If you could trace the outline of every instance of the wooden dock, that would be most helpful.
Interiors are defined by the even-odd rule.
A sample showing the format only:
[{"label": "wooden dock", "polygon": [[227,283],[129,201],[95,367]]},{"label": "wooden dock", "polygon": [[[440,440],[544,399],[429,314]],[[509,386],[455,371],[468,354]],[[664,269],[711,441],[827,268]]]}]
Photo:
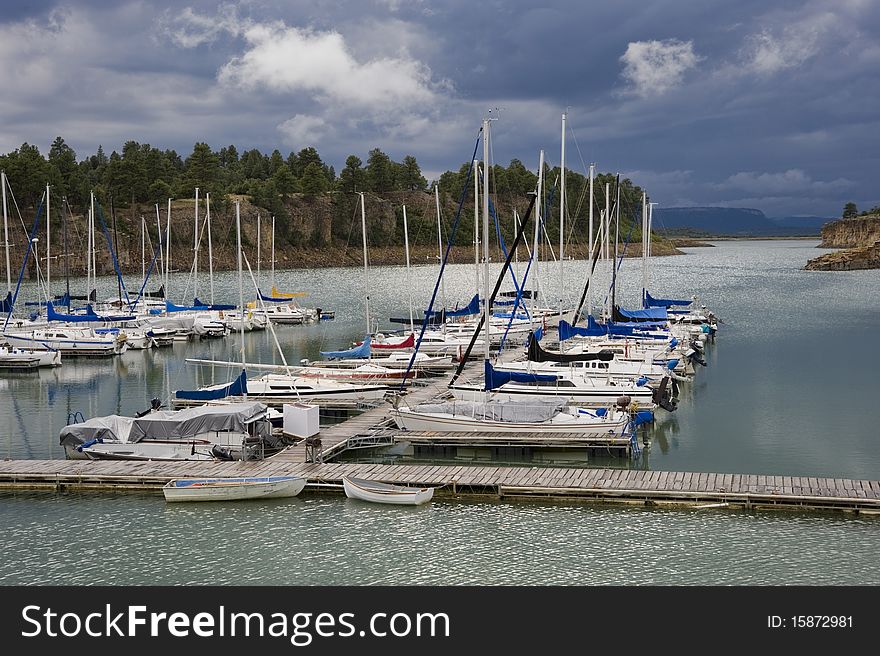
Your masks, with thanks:
[{"label": "wooden dock", "polygon": [[[306,463],[306,449],[302,442],[264,460],[243,462],[167,461],[19,460],[0,460],[0,489],[89,490],[105,491],[112,490],[157,491],[173,478],[299,475],[309,480],[306,490],[342,493],[341,479],[345,474],[397,484],[437,486],[435,498],[476,497],[499,499],[541,498],[659,506],[687,506],[698,509],[721,508],[785,508],[805,510],[839,510],[856,513],[880,514],[880,481],[872,480],[694,472],[647,471],[621,468],[511,466],[478,466],[427,464],[394,465],[367,463],[328,463],[354,441],[368,442],[371,435],[426,444],[483,444],[507,446],[525,446],[538,442],[534,435],[520,434],[475,436],[421,432],[394,432],[390,403],[385,402],[344,421],[321,429],[321,461]],[[410,386],[404,399],[412,405],[435,398],[445,390],[445,378],[427,384]],[[584,438],[553,436],[559,446],[585,447]]]},{"label": "wooden dock", "polygon": [[539,498],[577,500],[657,506],[689,506],[695,508],[784,508],[806,510],[840,510],[857,513],[880,514],[880,481],[852,479],[634,470],[603,468],[569,468],[331,463],[296,463],[276,456],[262,461],[240,462],[170,461],[158,462],[66,460],[7,460],[0,462],[0,489],[94,490],[158,490],[168,481],[175,478],[297,475],[308,478],[307,490],[341,492],[341,477],[346,474],[398,484],[439,486],[434,497],[479,497],[497,499]]}]

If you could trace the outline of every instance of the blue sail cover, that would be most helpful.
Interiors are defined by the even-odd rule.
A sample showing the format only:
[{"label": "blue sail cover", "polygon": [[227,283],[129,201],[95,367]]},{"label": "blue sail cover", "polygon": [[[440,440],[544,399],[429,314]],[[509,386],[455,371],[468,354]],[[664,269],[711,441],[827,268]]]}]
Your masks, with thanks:
[{"label": "blue sail cover", "polygon": [[658,307],[639,310],[628,310],[618,309],[621,316],[628,319],[639,320],[643,321],[647,320],[662,321],[668,320],[668,315],[666,307]]},{"label": "blue sail cover", "polygon": [[0,302],[0,312],[8,314],[12,312],[12,293],[11,291],[7,293],[7,297]]},{"label": "blue sail cover", "polygon": [[261,290],[258,290],[259,295],[260,299],[265,302],[282,303],[290,303],[293,299],[290,297],[273,297],[264,295]]},{"label": "blue sail cover", "polygon": [[175,391],[175,397],[180,399],[197,400],[205,401],[221,399],[230,396],[242,396],[246,394],[247,386],[247,379],[245,371],[243,369],[238,378],[230,384],[220,388],[214,389],[186,390]]},{"label": "blue sail cover", "polygon": [[557,377],[554,375],[520,372],[496,371],[487,359],[485,362],[485,390],[490,390],[495,389],[508,382],[516,382],[529,384],[546,383],[550,384],[557,382]]},{"label": "blue sail cover", "polygon": [[169,313],[187,311],[206,311],[212,309],[208,306],[201,305],[187,306],[179,306],[174,304],[167,300],[165,301],[166,311]]},{"label": "blue sail cover", "polygon": [[234,310],[238,307],[236,305],[228,304],[211,304],[205,303],[201,301],[196,297],[193,302],[194,306],[205,306],[208,310],[217,311],[229,311]]},{"label": "blue sail cover", "polygon": [[656,307],[664,307],[668,308],[674,306],[688,306],[693,302],[686,300],[664,299],[653,298],[646,290],[645,304],[647,308]]},{"label": "blue sail cover", "polygon": [[[597,324],[593,321],[592,324],[585,328],[573,326],[566,321],[561,319],[558,326],[559,340],[564,341],[576,336],[585,336],[589,337],[606,335],[607,331],[604,326]],[[592,315],[587,318],[592,321]]]},{"label": "blue sail cover", "polygon": [[[467,306],[456,310],[445,310],[445,317],[454,317],[480,314],[480,301],[479,296],[475,294]],[[438,311],[433,311],[429,314],[434,315],[444,311],[442,310]]]},{"label": "blue sail cover", "polygon": [[371,336],[367,335],[361,345],[355,348],[347,350],[337,351],[319,352],[324,356],[331,359],[363,359],[370,358],[371,352]]},{"label": "blue sail cover", "polygon": [[78,314],[63,314],[55,311],[53,303],[50,301],[46,303],[47,309],[47,317],[49,321],[59,321],[71,323],[78,322],[93,322],[116,321],[127,321],[134,320],[136,317],[130,315],[120,316],[101,316],[96,314],[90,304],[87,305],[85,312]]}]

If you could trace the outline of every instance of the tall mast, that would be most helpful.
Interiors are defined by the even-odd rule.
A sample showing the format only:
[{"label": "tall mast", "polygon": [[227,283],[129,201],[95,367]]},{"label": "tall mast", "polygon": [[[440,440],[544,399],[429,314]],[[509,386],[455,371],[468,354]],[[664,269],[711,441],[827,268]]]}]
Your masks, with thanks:
[{"label": "tall mast", "polygon": [[157,237],[159,241],[159,271],[160,275],[159,278],[164,285],[164,279],[165,265],[164,267],[165,258],[163,244],[161,225],[159,204],[155,203],[157,227]]},{"label": "tall mast", "polygon": [[94,192],[90,191],[90,207],[87,228],[87,242],[88,246],[87,251],[87,272],[86,291],[87,303],[91,298],[91,290],[93,269],[94,241],[93,233],[94,215]]},{"label": "tall mast", "polygon": [[479,166],[479,160],[475,159],[473,163],[474,175],[474,246],[475,284],[476,293],[479,297],[480,291],[480,224],[479,220],[480,214],[480,202],[479,187],[480,183]]},{"label": "tall mast", "polygon": [[66,287],[65,297],[66,295],[68,313],[70,311],[71,302],[70,295],[70,284],[69,257],[67,233],[67,218],[69,206],[66,196],[62,197],[62,198],[62,223],[63,237],[64,259],[64,263]]},{"label": "tall mast", "polygon": [[[594,181],[595,165],[591,163],[589,169],[589,212],[588,235],[589,257],[588,261],[592,261],[594,247],[596,246],[593,241],[594,225]],[[592,304],[593,286],[590,287],[587,299],[587,314],[592,316]]]},{"label": "tall mast", "polygon": [[362,235],[363,241],[364,280],[365,297],[365,311],[367,327],[367,335],[372,334],[370,317],[369,300],[368,258],[367,247],[367,239],[365,213],[365,201],[363,192],[358,192],[360,196],[361,200]]},{"label": "tall mast", "polygon": [[195,204],[194,227],[194,254],[193,265],[194,283],[193,292],[194,298],[198,298],[198,257],[199,235],[199,215],[198,211],[199,207],[199,187],[195,187]]},{"label": "tall mast", "polygon": [[538,249],[539,245],[542,214],[541,215],[543,187],[544,167],[544,151],[541,150],[539,156],[538,179],[536,205],[536,215],[532,254],[533,262],[535,269],[532,279],[532,303],[533,307],[537,307],[537,303],[539,282],[539,261],[540,261]]},{"label": "tall mast", "polygon": [[171,241],[170,237],[171,215],[171,203],[172,199],[168,197],[167,208],[166,246],[166,265],[165,288],[165,296],[166,302],[169,297],[171,266]]},{"label": "tall mast", "polygon": [[0,186],[2,186],[2,204],[4,228],[4,239],[7,285],[7,292],[11,294],[11,281],[10,248],[8,230],[7,197],[6,192],[6,178],[5,171],[0,171]]},{"label": "tall mast", "polygon": [[210,295],[210,303],[213,305],[215,301],[214,296],[213,265],[212,243],[211,232],[210,197],[210,193],[206,192],[205,196],[206,208],[206,223],[207,229],[209,273]]},{"label": "tall mast", "polygon": [[146,250],[146,219],[142,214],[141,219],[141,227],[142,237],[141,241],[142,249],[142,280],[146,280],[146,264],[145,260]]},{"label": "tall mast", "polygon": [[[115,212],[113,201],[113,197],[111,194],[110,199],[111,217],[114,234],[114,248],[118,254],[118,243],[116,223]],[[117,275],[118,297],[119,305],[122,306],[122,286],[121,277]]]},{"label": "tall mast", "polygon": [[[441,270],[443,266],[443,247],[441,223],[441,217],[439,199],[439,185],[435,185],[435,202],[437,218],[438,250],[438,264]],[[441,284],[441,296],[442,308],[446,309],[445,282],[441,276],[440,282]]]},{"label": "tall mast", "polygon": [[258,211],[257,218],[257,259],[256,263],[257,271],[256,280],[257,278],[258,286],[261,282],[261,216]]},{"label": "tall mast", "polygon": [[[489,187],[489,120],[484,118],[483,125],[483,244],[483,255],[484,259],[483,274],[484,286],[488,286],[489,276]],[[484,288],[483,298],[484,308],[483,312],[484,322],[484,359],[488,362],[490,354],[490,333],[489,328],[490,306],[487,292]],[[487,386],[484,381],[484,388]]]},{"label": "tall mast", "polygon": [[272,229],[271,252],[271,284],[274,289],[275,285],[275,217],[273,214],[272,219]]},{"label": "tall mast", "polygon": [[406,266],[406,283],[409,294],[409,306],[410,324],[411,332],[414,332],[414,323],[413,306],[412,289],[410,277],[410,257],[406,208],[404,204],[403,209],[403,222],[405,242]]},{"label": "tall mast", "polygon": [[50,186],[47,182],[46,189],[46,229],[47,233],[46,242],[46,282],[47,300],[52,300],[51,291],[50,263],[51,261],[51,223],[50,200]]},{"label": "tall mast", "polygon": [[619,227],[620,215],[620,194],[619,173],[618,175],[616,185],[615,212],[615,229],[614,252],[614,258],[612,264],[612,293],[610,310],[612,318],[616,304],[616,277],[618,261],[619,235],[620,225]]},{"label": "tall mast", "polygon": [[[604,258],[607,263],[610,259],[610,183],[606,183],[605,188],[604,234]],[[611,316],[609,305],[609,296],[606,295],[604,305],[605,319]],[[613,266],[609,273],[609,284],[613,279]]]},{"label": "tall mast", "polygon": [[642,307],[648,307],[646,302],[647,282],[647,268],[648,234],[647,201],[646,193],[643,191],[641,219],[642,217],[642,279]]},{"label": "tall mast", "polygon": [[[240,347],[242,362],[242,372],[245,372],[246,366],[244,340],[244,314],[243,291],[242,262],[241,232],[240,209],[240,202],[236,200],[236,217],[237,239],[237,260],[239,279],[239,304],[242,314],[240,318],[240,329],[241,347]],[[242,390],[242,395],[246,400],[247,396],[247,388],[245,384]]]},{"label": "tall mast", "polygon": [[565,203],[565,135],[566,113],[562,113],[562,120],[560,178],[560,218],[559,227],[560,231],[559,238],[559,313],[560,319],[563,315],[564,305],[564,225]]}]

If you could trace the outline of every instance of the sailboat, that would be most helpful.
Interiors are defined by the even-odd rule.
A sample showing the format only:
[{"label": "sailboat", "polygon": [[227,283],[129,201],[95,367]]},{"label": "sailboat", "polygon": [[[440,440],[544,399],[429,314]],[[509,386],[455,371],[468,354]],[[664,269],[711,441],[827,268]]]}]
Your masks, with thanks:
[{"label": "sailboat", "polygon": [[[527,432],[539,435],[565,433],[576,433],[583,436],[628,435],[632,424],[629,411],[630,399],[622,397],[608,407],[595,410],[574,406],[565,400],[550,399],[509,400],[496,398],[492,391],[509,381],[516,381],[529,384],[548,383],[555,380],[555,376],[526,373],[496,371],[489,359],[489,318],[491,305],[522,236],[526,224],[535,204],[536,194],[532,194],[530,204],[492,294],[484,297],[482,322],[476,327],[483,330],[483,387],[475,400],[456,400],[422,404],[411,407],[397,403],[391,414],[398,427],[403,429],[454,432],[504,433]],[[489,274],[489,178],[489,120],[485,119],[482,128],[484,165],[483,170],[483,255],[484,259],[483,282],[488,286]],[[462,361],[450,384],[452,384],[465,366]],[[475,332],[471,341],[477,341]]]}]

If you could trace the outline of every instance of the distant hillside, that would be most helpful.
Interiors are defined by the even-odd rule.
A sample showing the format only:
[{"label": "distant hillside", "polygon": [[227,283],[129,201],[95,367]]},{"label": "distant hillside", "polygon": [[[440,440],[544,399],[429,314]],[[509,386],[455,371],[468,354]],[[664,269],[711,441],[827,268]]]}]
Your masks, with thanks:
[{"label": "distant hillside", "polygon": [[797,236],[818,235],[822,225],[832,219],[816,217],[780,217],[776,219],[768,218],[761,210],[748,208],[704,207],[685,207],[661,208],[654,209],[653,229],[657,232],[669,235],[746,237],[751,236]]}]

